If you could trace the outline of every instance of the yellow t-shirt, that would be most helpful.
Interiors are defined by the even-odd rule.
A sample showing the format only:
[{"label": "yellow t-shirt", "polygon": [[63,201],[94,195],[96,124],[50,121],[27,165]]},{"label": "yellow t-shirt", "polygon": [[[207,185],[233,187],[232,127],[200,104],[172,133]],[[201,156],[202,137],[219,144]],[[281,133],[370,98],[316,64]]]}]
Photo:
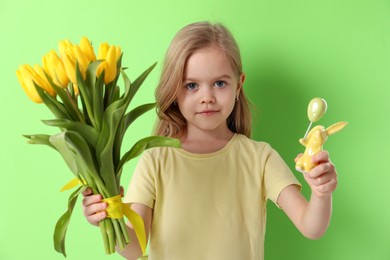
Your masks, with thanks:
[{"label": "yellow t-shirt", "polygon": [[124,201],[130,203],[140,203],[153,208],[153,216],[150,234],[149,260],[262,260],[264,243],[266,215],[266,199],[276,202],[279,194],[284,187],[293,184],[300,185],[295,177],[276,151],[271,148],[268,143],[254,141],[243,135],[235,134],[225,147],[215,153],[201,154],[193,154],[182,149],[162,147],[150,149],[144,152],[138,163],[127,192]]}]

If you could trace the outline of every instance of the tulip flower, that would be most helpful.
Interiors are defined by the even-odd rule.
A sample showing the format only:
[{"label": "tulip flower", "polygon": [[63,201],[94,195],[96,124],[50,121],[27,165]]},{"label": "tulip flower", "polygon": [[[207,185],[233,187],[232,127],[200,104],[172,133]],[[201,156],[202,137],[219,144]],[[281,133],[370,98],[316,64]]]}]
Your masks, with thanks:
[{"label": "tulip flower", "polygon": [[111,82],[116,78],[117,74],[117,61],[120,57],[121,53],[121,49],[118,45],[116,48],[115,46],[110,46],[106,43],[104,43],[100,45],[98,56],[98,59],[100,59],[104,60],[99,66],[97,70],[97,77],[101,74],[103,70],[105,71],[104,78],[104,83],[107,84]]},{"label": "tulip flower", "polygon": [[69,80],[68,76],[66,75],[65,68],[63,63],[54,50],[53,50],[48,53],[48,54],[44,55],[42,59],[43,65],[45,71],[52,79],[54,83],[58,86],[64,87],[64,88],[68,86]]},{"label": "tulip flower", "polygon": [[73,47],[73,45],[69,40],[65,39],[67,40],[60,41],[58,45],[59,49],[59,53],[61,54],[66,52],[66,50],[70,48],[71,50]]},{"label": "tulip flower", "polygon": [[80,46],[72,44],[69,40],[62,41],[59,43],[59,47],[62,60],[64,64],[66,74],[70,80],[73,84],[77,84],[76,75],[76,63],[78,63],[81,74],[85,80],[85,74],[87,70],[88,66],[91,62],[96,60],[95,54],[93,53],[93,49],[88,39],[85,36],[80,42]]},{"label": "tulip flower", "polygon": [[104,60],[107,55],[107,54],[109,47],[108,43],[107,42],[105,43],[101,43],[99,47],[98,55],[97,59],[100,60]]},{"label": "tulip flower", "polygon": [[37,103],[41,103],[43,102],[36,90],[34,83],[43,89],[48,93],[53,96],[56,94],[45,75],[43,68],[38,65],[34,65],[34,68],[29,65],[21,65],[16,72],[19,81],[24,90],[28,96],[31,100]]},{"label": "tulip flower", "polygon": [[84,54],[85,54],[89,61],[90,62],[97,60],[95,55],[94,50],[88,38],[84,37],[80,40],[80,48]]}]

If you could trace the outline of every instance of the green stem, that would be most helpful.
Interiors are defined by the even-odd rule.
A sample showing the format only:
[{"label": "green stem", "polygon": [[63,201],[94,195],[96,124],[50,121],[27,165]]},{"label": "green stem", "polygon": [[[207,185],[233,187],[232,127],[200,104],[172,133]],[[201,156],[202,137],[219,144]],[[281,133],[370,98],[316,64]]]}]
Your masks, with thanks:
[{"label": "green stem", "polygon": [[121,230],[122,234],[123,234],[124,238],[126,244],[130,243],[130,239],[127,227],[123,218],[122,218],[118,220]]},{"label": "green stem", "polygon": [[66,92],[71,104],[72,104],[73,107],[76,115],[80,122],[85,123],[86,123],[84,118],[80,111],[76,102],[73,98],[68,88],[66,88]]},{"label": "green stem", "polygon": [[121,251],[125,248],[126,244],[125,242],[123,232],[122,234],[121,228],[119,224],[119,219],[112,219],[112,221],[114,228],[117,241],[119,247]]},{"label": "green stem", "polygon": [[105,251],[106,254],[110,254],[109,240],[107,235],[106,228],[106,224],[105,220],[103,220],[99,222],[99,225],[101,232],[103,240]]},{"label": "green stem", "polygon": [[116,246],[115,234],[112,221],[111,220],[106,218],[106,219],[102,220],[106,222],[106,232],[108,237],[108,241],[109,245],[110,253],[115,253],[115,244]]}]

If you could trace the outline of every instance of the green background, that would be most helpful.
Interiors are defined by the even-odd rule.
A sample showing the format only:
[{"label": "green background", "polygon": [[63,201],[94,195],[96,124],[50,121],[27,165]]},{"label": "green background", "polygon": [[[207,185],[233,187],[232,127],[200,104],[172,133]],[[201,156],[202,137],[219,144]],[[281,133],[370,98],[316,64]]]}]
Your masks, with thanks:
[{"label": "green background", "polygon": [[[1,164],[0,259],[64,259],[52,247],[52,235],[55,223],[60,215],[65,211],[69,192],[60,193],[59,189],[73,177],[58,154],[43,146],[28,145],[22,134],[55,133],[56,129],[44,125],[39,120],[53,118],[46,107],[30,101],[17,82],[15,71],[20,64],[41,64],[41,56],[57,46],[58,41],[67,38],[76,44],[84,34],[92,41],[96,49],[100,42],[121,45],[124,52],[123,65],[129,67],[128,74],[133,79],[155,61],[160,62],[134,101],[134,105],[154,101],[153,93],[161,68],[162,58],[171,39],[180,28],[191,22],[202,20],[222,22],[230,28],[240,45],[247,80],[244,87],[251,101],[256,107],[253,138],[271,143],[293,169],[293,158],[304,148],[297,142],[307,129],[306,107],[311,97],[320,96],[328,101],[328,113],[318,122],[326,126],[339,121],[348,121],[349,125],[341,132],[331,136],[325,146],[338,169],[339,185],[334,194],[334,212],[330,228],[323,238],[314,242],[302,237],[281,210],[269,202],[265,254],[267,260],[290,259],[343,260],[362,259],[389,260],[390,210],[389,136],[390,132],[389,114],[390,110],[390,2],[383,0],[330,0],[326,1],[284,0],[236,1],[228,0],[166,1],[105,1],[99,0],[21,1],[2,0],[0,4],[1,90],[0,101],[1,121],[0,156]],[[69,259],[120,259],[117,255],[105,256],[98,229],[88,224],[82,215],[81,205],[78,200],[68,233],[67,250]],[[126,139],[129,147],[136,139],[150,134],[156,116],[151,111],[135,124]],[[126,188],[134,166],[135,160],[126,166],[123,183]],[[309,187],[304,183],[303,193],[309,195]]]}]

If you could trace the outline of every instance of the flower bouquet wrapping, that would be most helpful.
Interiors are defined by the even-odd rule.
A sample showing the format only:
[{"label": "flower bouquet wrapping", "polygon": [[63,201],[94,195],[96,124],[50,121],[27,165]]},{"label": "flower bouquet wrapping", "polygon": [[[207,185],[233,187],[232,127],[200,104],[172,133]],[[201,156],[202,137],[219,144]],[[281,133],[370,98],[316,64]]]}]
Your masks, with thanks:
[{"label": "flower bouquet wrapping", "polygon": [[[122,56],[121,47],[106,44],[100,44],[97,59],[90,41],[84,36],[78,45],[74,44],[67,40],[59,41],[59,55],[53,50],[43,56],[42,60],[43,66],[21,65],[16,73],[19,81],[28,96],[35,102],[45,104],[54,115],[56,119],[42,120],[46,125],[59,128],[60,132],[53,135],[41,134],[25,135],[31,144],[44,144],[59,152],[75,177],[72,181],[65,185],[63,189],[77,188],[69,197],[67,210],[60,218],[55,226],[54,237],[54,249],[65,256],[65,238],[67,229],[78,195],[89,186],[95,194],[99,193],[108,204],[107,213],[108,217],[99,223],[106,254],[115,253],[116,244],[122,250],[130,241],[124,218],[124,214],[131,222],[144,255],[146,246],[146,239],[144,225],[141,217],[122,202],[120,192],[120,181],[123,168],[126,162],[142,153],[145,149],[158,146],[180,146],[179,140],[157,136],[150,136],[138,141],[125,153],[121,154],[123,138],[129,126],[141,115],[155,107],[155,103],[143,104],[127,112],[129,105],[142,83],[155,66],[154,64],[144,72],[133,82],[128,78],[121,65]],[[123,79],[124,89],[121,94],[121,89],[117,84],[120,75]]]}]

